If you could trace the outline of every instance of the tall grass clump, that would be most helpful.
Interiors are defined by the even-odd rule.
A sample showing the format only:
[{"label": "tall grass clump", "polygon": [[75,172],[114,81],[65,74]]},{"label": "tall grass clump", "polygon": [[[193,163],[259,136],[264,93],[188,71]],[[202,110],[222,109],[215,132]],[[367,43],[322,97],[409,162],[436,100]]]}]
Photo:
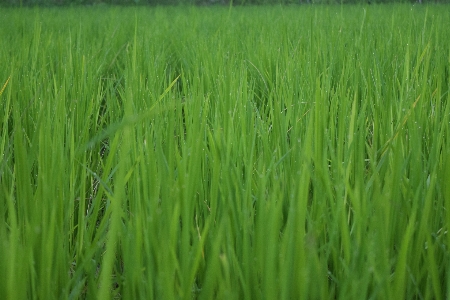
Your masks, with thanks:
[{"label": "tall grass clump", "polygon": [[0,215],[0,299],[192,299],[360,299],[445,299],[449,294],[450,154],[449,135],[450,13],[441,6],[377,5],[370,6],[230,7],[155,7],[151,8],[95,7],[1,9],[0,46]]}]

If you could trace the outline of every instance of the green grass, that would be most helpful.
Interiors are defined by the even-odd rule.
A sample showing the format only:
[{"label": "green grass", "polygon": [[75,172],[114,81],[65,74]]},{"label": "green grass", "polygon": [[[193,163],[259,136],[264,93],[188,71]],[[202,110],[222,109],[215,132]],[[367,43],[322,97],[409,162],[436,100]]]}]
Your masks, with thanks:
[{"label": "green grass", "polygon": [[214,299],[440,299],[449,298],[450,152],[450,12],[446,6],[375,5],[371,6],[203,7],[101,7],[0,9],[0,87],[0,274],[0,299]]}]

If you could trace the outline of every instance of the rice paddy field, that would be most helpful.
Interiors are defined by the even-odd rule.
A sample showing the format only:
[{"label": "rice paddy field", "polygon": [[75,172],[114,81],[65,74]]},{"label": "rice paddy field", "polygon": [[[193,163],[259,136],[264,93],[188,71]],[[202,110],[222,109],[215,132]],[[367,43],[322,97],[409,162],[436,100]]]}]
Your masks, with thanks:
[{"label": "rice paddy field", "polygon": [[446,5],[388,5],[217,7],[130,7],[0,8],[0,299],[441,299],[450,298],[450,130],[450,9]]}]

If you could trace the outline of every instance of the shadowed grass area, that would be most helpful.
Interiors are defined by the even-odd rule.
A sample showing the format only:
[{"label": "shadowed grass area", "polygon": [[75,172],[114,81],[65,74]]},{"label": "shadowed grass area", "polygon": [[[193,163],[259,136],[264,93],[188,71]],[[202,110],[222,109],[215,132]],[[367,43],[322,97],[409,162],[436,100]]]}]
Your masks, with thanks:
[{"label": "shadowed grass area", "polygon": [[0,216],[0,299],[103,299],[112,298],[137,299],[369,299],[442,299],[448,297],[449,285],[450,154],[449,137],[450,12],[442,6],[374,5],[369,6],[163,7],[146,8],[98,7],[1,9],[0,46]]}]

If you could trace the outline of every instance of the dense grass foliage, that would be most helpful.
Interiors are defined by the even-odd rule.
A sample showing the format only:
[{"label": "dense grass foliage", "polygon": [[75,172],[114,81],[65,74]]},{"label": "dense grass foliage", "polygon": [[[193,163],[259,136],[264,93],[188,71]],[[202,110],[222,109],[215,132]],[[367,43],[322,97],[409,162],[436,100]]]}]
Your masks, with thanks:
[{"label": "dense grass foliage", "polygon": [[230,5],[234,6],[239,5],[274,5],[323,4],[363,4],[386,3],[425,3],[429,4],[434,3],[448,3],[450,0],[0,0],[0,5],[7,6],[34,6],[38,5],[45,6],[57,6],[80,5],[100,5],[104,4],[123,5],[153,5],[219,5]]},{"label": "dense grass foliage", "polygon": [[0,9],[0,88],[6,83],[0,97],[0,299],[101,299],[114,298],[137,299],[335,299],[441,299],[449,297],[450,151],[450,11],[437,6],[372,6],[205,8],[138,8]]}]

